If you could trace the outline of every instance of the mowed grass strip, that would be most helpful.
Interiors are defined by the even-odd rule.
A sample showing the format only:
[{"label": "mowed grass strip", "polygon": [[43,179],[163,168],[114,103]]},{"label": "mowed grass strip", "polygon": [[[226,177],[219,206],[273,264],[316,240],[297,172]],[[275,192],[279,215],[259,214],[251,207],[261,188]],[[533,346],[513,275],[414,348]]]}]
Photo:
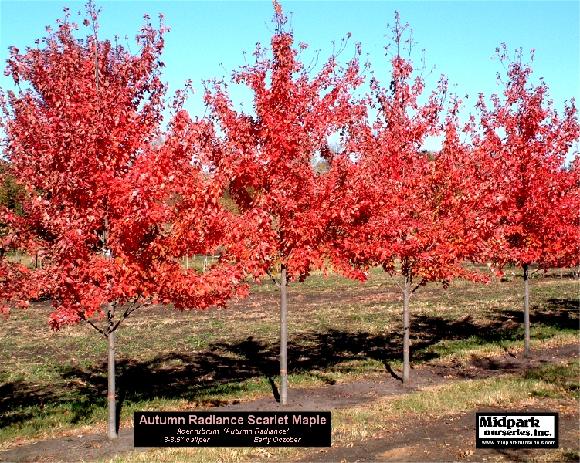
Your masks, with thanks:
[{"label": "mowed grass strip", "polygon": [[[275,287],[264,281],[249,299],[232,302],[228,308],[203,311],[179,312],[167,307],[149,307],[138,311],[122,325],[117,338],[118,390],[122,404],[122,426],[130,425],[133,410],[188,409],[271,395],[270,377],[276,379],[278,347],[278,295]],[[15,442],[73,433],[80,429],[101,429],[106,421],[106,341],[86,325],[69,327],[58,332],[50,332],[47,323],[50,306],[43,302],[24,310],[15,310],[0,326],[0,449],[12,446]],[[375,269],[366,284],[361,284],[333,275],[316,274],[304,283],[290,286],[289,347],[290,387],[315,387],[333,382],[348,382],[364,376],[383,374],[385,361],[397,369],[401,353],[401,303],[395,279]],[[505,282],[495,281],[487,285],[456,281],[446,290],[435,284],[420,288],[412,300],[412,356],[415,366],[427,361],[468,358],[472,353],[492,354],[521,349],[523,329],[521,325],[522,287],[520,278],[516,276]],[[577,281],[569,277],[560,279],[557,272],[546,278],[533,278],[531,286],[533,347],[575,341],[578,334]]]}]

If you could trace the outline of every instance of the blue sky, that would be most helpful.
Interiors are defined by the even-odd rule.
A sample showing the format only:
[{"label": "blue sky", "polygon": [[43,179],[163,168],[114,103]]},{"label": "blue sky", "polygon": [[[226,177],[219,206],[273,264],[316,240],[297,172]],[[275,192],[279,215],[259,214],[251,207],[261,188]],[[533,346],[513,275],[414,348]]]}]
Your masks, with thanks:
[{"label": "blue sky", "polygon": [[[564,101],[573,97],[580,100],[580,10],[578,1],[450,1],[446,2],[426,1],[281,1],[286,13],[290,13],[296,40],[309,43],[309,50],[321,50],[321,58],[331,53],[333,40],[338,41],[348,32],[352,33],[352,42],[362,42],[363,55],[367,53],[379,79],[388,80],[388,61],[382,49],[387,42],[387,24],[392,23],[394,11],[398,10],[403,21],[411,24],[417,50],[426,49],[427,66],[436,66],[432,81],[441,73],[447,74],[455,92],[461,96],[469,94],[465,109],[470,110],[477,94],[497,92],[496,73],[503,70],[502,65],[493,58],[496,46],[503,41],[511,48],[535,49],[534,76],[545,78],[557,108],[562,108]],[[271,23],[272,11],[271,1],[98,1],[101,10],[101,37],[128,36],[135,51],[134,36],[142,22],[143,13],[148,13],[153,17],[162,12],[171,31],[167,36],[163,60],[166,64],[164,76],[172,91],[183,86],[185,80],[191,77],[196,92],[187,108],[195,115],[203,115],[201,79],[225,76],[244,62],[243,51],[247,52],[249,61],[256,42],[267,44],[273,28]],[[0,59],[3,68],[9,44],[21,49],[34,44],[34,40],[43,36],[46,26],[62,15],[62,6],[69,6],[74,13],[83,8],[84,2],[44,1],[8,1],[0,0]],[[245,92],[235,91],[234,99],[251,104]],[[0,84],[4,89],[11,85],[9,79],[1,75]],[[343,53],[344,60],[353,55],[351,46]]]}]

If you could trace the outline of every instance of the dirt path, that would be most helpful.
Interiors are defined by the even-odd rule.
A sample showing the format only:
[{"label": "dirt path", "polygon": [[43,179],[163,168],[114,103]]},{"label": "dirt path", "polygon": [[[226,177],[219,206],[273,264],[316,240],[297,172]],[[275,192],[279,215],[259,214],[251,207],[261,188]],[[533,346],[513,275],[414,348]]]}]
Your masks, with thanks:
[{"label": "dirt path", "polygon": [[[461,381],[467,378],[485,378],[502,374],[523,372],[527,369],[578,357],[579,346],[574,344],[533,352],[531,360],[524,360],[509,353],[492,359],[479,357],[473,359],[468,367],[457,365],[426,364],[413,370],[414,388],[404,387],[393,375],[385,374],[364,380],[309,389],[290,389],[289,396],[290,407],[284,407],[284,411],[297,410],[333,410],[363,404],[380,397],[402,395],[413,390],[453,381]],[[376,460],[393,461],[427,461],[456,460],[460,457],[468,461],[479,460],[491,450],[479,451],[470,455],[468,450],[473,448],[475,418],[473,412],[454,418],[439,420],[435,423],[412,423],[407,429],[396,434],[362,442],[351,448],[333,448],[311,455],[312,461],[372,461]],[[91,461],[110,458],[116,455],[133,451],[133,428],[121,429],[119,440],[111,442],[102,434],[80,435],[59,438],[24,444],[0,453],[0,462],[16,462]],[[276,410],[281,408],[271,396],[252,401],[213,408],[217,410]],[[572,442],[571,447],[577,448],[578,434],[578,415],[561,417],[561,442]],[[468,453],[460,455],[466,448]]]},{"label": "dirt path", "polygon": [[[471,412],[452,416],[442,416],[436,422],[416,423],[403,430],[379,438],[362,441],[349,448],[342,447],[323,450],[309,456],[303,461],[312,462],[328,462],[351,461],[361,462],[372,461],[399,461],[412,462],[441,461],[467,461],[502,460],[524,462],[537,458],[547,453],[547,449],[475,449],[475,410]],[[559,447],[578,450],[579,434],[578,427],[580,416],[577,414],[559,415]],[[554,411],[534,408],[533,411]],[[477,411],[494,411],[494,409],[483,409]],[[517,409],[522,412],[527,409]]]}]

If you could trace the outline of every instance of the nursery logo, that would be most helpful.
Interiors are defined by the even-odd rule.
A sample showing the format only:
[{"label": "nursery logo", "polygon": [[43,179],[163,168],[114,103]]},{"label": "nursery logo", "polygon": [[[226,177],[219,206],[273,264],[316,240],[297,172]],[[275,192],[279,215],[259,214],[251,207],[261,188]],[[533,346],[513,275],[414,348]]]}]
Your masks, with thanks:
[{"label": "nursery logo", "polygon": [[476,448],[558,448],[558,413],[549,413],[538,412],[534,413],[476,413]]}]

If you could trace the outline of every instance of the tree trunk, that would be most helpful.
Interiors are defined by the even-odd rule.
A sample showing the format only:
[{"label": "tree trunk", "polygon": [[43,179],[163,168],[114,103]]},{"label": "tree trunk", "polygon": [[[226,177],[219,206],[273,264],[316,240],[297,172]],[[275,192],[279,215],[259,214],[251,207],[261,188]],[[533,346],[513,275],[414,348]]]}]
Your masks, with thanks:
[{"label": "tree trunk", "polygon": [[530,353],[530,325],[529,302],[529,287],[528,268],[528,264],[524,264],[523,267],[524,289],[524,328],[525,332],[524,347],[524,357],[529,359]]},{"label": "tree trunk", "polygon": [[283,264],[281,269],[280,292],[280,405],[287,405],[287,392],[288,388],[287,365],[287,283],[287,273],[286,268]]},{"label": "tree trunk", "polygon": [[115,369],[115,332],[110,330],[112,327],[113,313],[111,308],[109,308],[109,328],[107,333],[108,345],[108,385],[107,394],[108,416],[108,439],[115,439],[118,437],[117,428],[116,403]]},{"label": "tree trunk", "polygon": [[405,274],[405,278],[403,292],[403,371],[402,378],[403,384],[409,384],[410,368],[410,324],[409,309],[410,293],[411,281],[409,276]]}]

